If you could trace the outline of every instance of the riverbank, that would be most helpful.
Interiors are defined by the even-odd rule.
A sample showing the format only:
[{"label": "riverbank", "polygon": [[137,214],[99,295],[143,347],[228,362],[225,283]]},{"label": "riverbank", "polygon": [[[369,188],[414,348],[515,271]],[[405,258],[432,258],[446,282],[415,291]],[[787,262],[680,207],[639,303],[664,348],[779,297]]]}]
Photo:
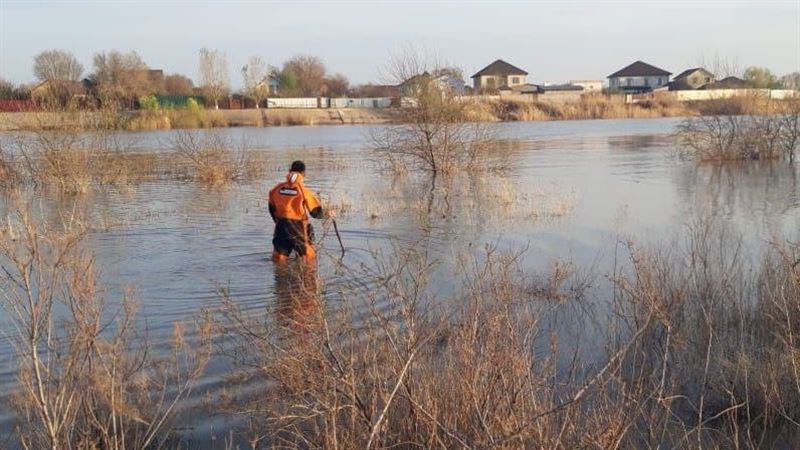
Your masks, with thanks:
[{"label": "riverbank", "polygon": [[114,128],[137,130],[230,127],[247,127],[311,125],[372,124],[383,124],[397,121],[398,109],[375,109],[359,108],[337,109],[288,109],[211,110],[195,111],[174,110],[170,111],[129,111],[121,112],[110,118],[106,112],[89,111],[71,112],[8,112],[0,113],[0,131],[14,131],[36,129],[58,129],[68,127],[84,127],[89,128],[90,124],[105,121],[110,121],[118,125]]},{"label": "riverbank", "polygon": [[[0,131],[13,131],[37,129],[92,128],[100,124],[108,128],[128,130],[183,129],[226,127],[246,127],[399,123],[402,119],[402,110],[398,108],[329,108],[319,109],[297,108],[273,108],[269,109],[205,110],[200,109],[123,111],[110,113],[106,111],[8,112],[0,113]],[[681,102],[668,98],[660,97],[627,104],[619,97],[594,95],[583,97],[580,101],[563,103],[535,102],[507,99],[474,101],[467,110],[469,121],[492,122],[656,118],[719,115],[777,114],[783,109],[779,106],[787,101],[740,97],[703,101]]]}]

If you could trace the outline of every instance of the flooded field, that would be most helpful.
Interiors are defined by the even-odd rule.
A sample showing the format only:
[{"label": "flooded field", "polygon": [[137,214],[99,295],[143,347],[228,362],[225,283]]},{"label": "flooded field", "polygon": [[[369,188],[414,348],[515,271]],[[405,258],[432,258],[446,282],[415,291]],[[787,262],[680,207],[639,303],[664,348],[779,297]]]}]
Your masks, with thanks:
[{"label": "flooded field", "polygon": [[[371,127],[363,126],[222,129],[232,140],[265,155],[267,170],[259,179],[214,189],[193,182],[151,181],[132,186],[94,188],[85,197],[49,195],[35,189],[28,192],[35,206],[57,223],[75,211],[84,211],[93,226],[89,239],[110,302],[131,287],[140,306],[137,326],[147,334],[156,351],[170,340],[175,321],[190,322],[221,307],[220,287],[226,289],[241,309],[270,320],[286,290],[270,259],[272,227],[265,195],[281,179],[293,158],[307,163],[307,184],[338,211],[337,220],[346,252],[342,258],[330,223],[315,222],[319,246],[319,273],[330,293],[353,282],[353,274],[370,269],[376,254],[387,255],[399,248],[420,249],[435,263],[430,282],[439,296],[456,289],[461,255],[480,255],[486,246],[521,252],[525,268],[547,270],[561,259],[601,277],[613,273],[620,245],[630,239],[641,244],[663,244],[682,239],[688,226],[701,220],[713,220],[741,236],[744,252],[755,262],[771,240],[797,240],[800,227],[800,165],[779,161],[710,165],[679,159],[674,149],[674,119],[608,120],[497,124],[506,168],[479,176],[461,175],[452,181],[432,183],[418,176],[385,172],[370,151]],[[180,416],[185,439],[201,447],[220,446],[231,420],[214,413],[213,406]],[[0,430],[4,435],[15,426],[6,400],[15,383],[16,369],[3,315],[0,324],[6,334],[0,341]],[[231,362],[218,356],[212,360],[190,400],[198,404],[221,393]],[[172,132],[119,133],[119,139],[136,152],[170,152]],[[582,338],[595,341],[592,349],[602,348],[602,338],[588,330]],[[570,324],[559,330],[570,337]]]}]

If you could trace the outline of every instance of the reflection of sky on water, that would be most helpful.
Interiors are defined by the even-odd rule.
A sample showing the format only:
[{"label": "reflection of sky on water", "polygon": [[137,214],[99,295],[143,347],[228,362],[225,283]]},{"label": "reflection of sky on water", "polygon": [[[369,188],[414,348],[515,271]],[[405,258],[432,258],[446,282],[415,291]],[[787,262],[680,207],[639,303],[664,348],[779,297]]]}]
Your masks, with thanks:
[{"label": "reflection of sky on water", "polygon": [[[508,171],[477,179],[463,177],[446,191],[440,183],[433,193],[413,178],[397,178],[378,171],[366,149],[369,126],[232,129],[222,131],[272,155],[266,180],[213,191],[191,183],[146,183],[136,188],[94,192],[85,199],[57,202],[50,197],[37,202],[55,223],[62,217],[57,210],[85,209],[96,223],[111,227],[93,232],[90,239],[111,299],[125,286],[133,286],[141,303],[140,322],[147,325],[152,340],[168,337],[173,323],[218,305],[216,286],[226,285],[243,309],[263,314],[276,302],[275,278],[269,256],[272,226],[266,208],[266,190],[282,177],[283,167],[296,157],[307,160],[309,186],[327,199],[346,192],[353,210],[337,219],[348,251],[343,262],[353,268],[370,264],[372,252],[413,246],[426,249],[441,265],[432,277],[437,293],[445,296],[460,284],[452,274],[457,255],[478,253],[487,243],[503,249],[526,249],[525,264],[534,270],[548,270],[556,259],[571,259],[579,266],[592,266],[600,275],[608,273],[619,238],[631,236],[643,242],[665,242],[698,214],[714,216],[740,230],[749,249],[755,252],[776,233],[796,240],[800,213],[799,167],[777,162],[712,166],[677,160],[672,150],[672,120],[612,120],[497,124],[502,136],[518,140]],[[317,235],[322,236],[320,270],[332,291],[348,282],[333,270],[338,247],[332,230],[319,224]],[[157,150],[168,146],[170,132],[120,133],[136,150]],[[0,343],[0,390],[7,393],[13,379],[8,342]],[[536,216],[544,203],[558,203],[560,197],[569,198],[568,214],[556,217]],[[598,340],[598,333],[562,319],[558,322],[562,334]],[[213,389],[224,364],[215,363],[203,383]],[[514,202],[503,204],[505,191],[514,192]],[[430,203],[434,213],[425,213]]]}]

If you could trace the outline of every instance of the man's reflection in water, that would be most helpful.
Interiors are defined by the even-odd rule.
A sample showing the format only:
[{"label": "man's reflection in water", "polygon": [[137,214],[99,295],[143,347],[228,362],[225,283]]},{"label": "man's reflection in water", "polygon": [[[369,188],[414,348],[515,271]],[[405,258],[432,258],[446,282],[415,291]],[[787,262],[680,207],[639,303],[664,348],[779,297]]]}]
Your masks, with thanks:
[{"label": "man's reflection in water", "polygon": [[276,315],[278,324],[286,330],[290,336],[297,336],[308,335],[318,330],[321,324],[321,301],[318,290],[318,286],[315,266],[298,259],[275,265],[274,275],[275,279],[275,290],[277,301]]}]

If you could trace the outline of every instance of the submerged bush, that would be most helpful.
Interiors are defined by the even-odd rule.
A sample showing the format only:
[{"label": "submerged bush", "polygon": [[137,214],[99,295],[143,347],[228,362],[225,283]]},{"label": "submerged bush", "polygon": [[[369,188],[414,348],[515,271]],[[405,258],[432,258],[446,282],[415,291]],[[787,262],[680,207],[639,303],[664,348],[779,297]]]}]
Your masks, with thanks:
[{"label": "submerged bush", "polygon": [[3,294],[0,303],[7,313],[9,343],[13,345],[18,384],[12,395],[11,405],[16,414],[16,436],[21,447],[58,450],[66,448],[160,448],[169,436],[179,402],[188,395],[206,366],[210,353],[210,327],[199,327],[197,341],[189,345],[180,324],[176,324],[171,349],[161,358],[151,353],[145,337],[137,333],[135,323],[137,306],[129,291],[114,306],[104,298],[92,254],[82,244],[87,228],[77,217],[60,226],[44,223],[19,197],[15,197],[0,232],[0,261],[4,275],[0,282]]},{"label": "submerged bush", "polygon": [[794,160],[800,136],[800,101],[791,101],[781,105],[782,109],[770,115],[760,115],[742,116],[730,115],[722,116],[718,115],[687,118],[677,126],[677,137],[684,150],[702,160],[752,160],[785,158],[790,161]]},{"label": "submerged bush", "polygon": [[264,162],[255,160],[253,154],[246,153],[243,148],[237,148],[234,142],[223,134],[210,131],[178,131],[173,141],[173,145],[178,155],[189,166],[186,176],[209,186],[222,186],[241,179],[255,176],[263,171]]},{"label": "submerged bush", "polygon": [[447,175],[457,171],[473,171],[485,168],[485,157],[492,147],[495,137],[491,129],[485,124],[467,121],[475,114],[474,108],[467,99],[461,97],[448,85],[442,84],[434,74],[443,74],[451,70],[435,66],[431,67],[417,55],[409,54],[392,60],[393,75],[404,87],[408,98],[398,114],[398,126],[376,128],[372,135],[372,145],[375,151],[389,167],[420,170],[435,175],[440,174]]}]

